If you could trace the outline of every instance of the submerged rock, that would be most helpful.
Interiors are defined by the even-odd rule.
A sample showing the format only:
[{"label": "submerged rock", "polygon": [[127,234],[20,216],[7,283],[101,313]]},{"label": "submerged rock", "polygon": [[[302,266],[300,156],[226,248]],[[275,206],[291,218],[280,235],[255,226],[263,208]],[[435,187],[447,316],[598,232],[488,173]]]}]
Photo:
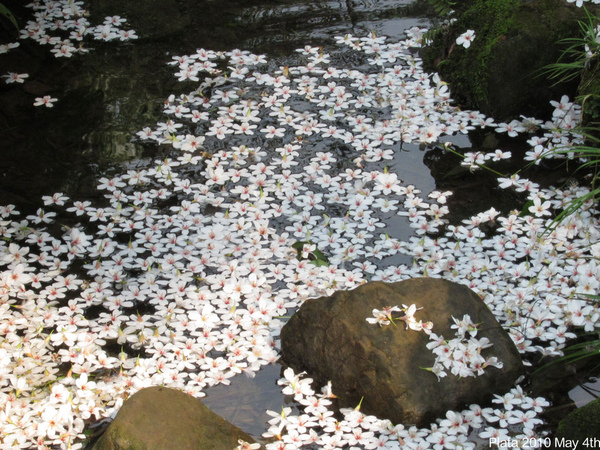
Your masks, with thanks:
[{"label": "submerged rock", "polygon": [[255,441],[248,435],[208,409],[200,400],[177,390],[163,387],[150,387],[141,390],[125,401],[115,419],[93,447],[93,450],[154,450],[177,449],[231,450],[238,446],[238,439],[251,443]]},{"label": "submerged rock", "polygon": [[[361,411],[389,419],[395,423],[413,423],[421,426],[442,415],[449,409],[462,407],[466,404],[485,402],[495,393],[502,394],[512,387],[522,368],[521,358],[511,339],[498,323],[483,301],[472,291],[465,286],[442,279],[420,278],[394,283],[372,282],[351,291],[338,291],[330,297],[307,300],[281,331],[282,360],[297,371],[304,371],[318,383],[323,385],[332,380],[333,393],[339,397],[340,406],[355,407],[362,400]],[[482,376],[461,378],[450,373],[439,380],[435,374],[425,369],[433,367],[436,357],[426,345],[432,342],[426,332],[407,329],[402,321],[396,320],[396,325],[379,326],[366,321],[373,316],[373,309],[381,310],[388,306],[414,305],[421,309],[415,313],[416,320],[433,322],[433,332],[447,340],[455,338],[454,318],[461,319],[468,314],[474,324],[478,324],[477,339],[487,338],[494,345],[481,351],[484,357],[497,357],[503,364],[502,370],[488,365]]]}]

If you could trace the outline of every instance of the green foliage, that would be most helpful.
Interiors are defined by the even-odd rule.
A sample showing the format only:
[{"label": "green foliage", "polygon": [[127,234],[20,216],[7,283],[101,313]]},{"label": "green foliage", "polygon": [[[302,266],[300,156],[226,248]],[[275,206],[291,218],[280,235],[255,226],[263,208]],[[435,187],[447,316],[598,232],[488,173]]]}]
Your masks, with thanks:
[{"label": "green foliage", "polygon": [[546,232],[551,232],[566,218],[589,204],[596,204],[600,196],[600,188],[598,185],[600,174],[598,167],[600,163],[600,138],[596,137],[600,130],[596,129],[582,129],[576,131],[585,137],[587,144],[577,145],[565,147],[558,147],[548,154],[550,155],[562,155],[566,156],[570,159],[579,159],[583,162],[577,168],[575,172],[589,170],[592,174],[591,185],[592,189],[586,194],[573,200],[564,208],[562,212],[555,217],[551,225],[547,228]]},{"label": "green foliage", "polygon": [[589,54],[594,55],[593,58],[597,58],[598,51],[600,50],[600,43],[596,42],[596,29],[597,25],[600,21],[599,17],[595,16],[585,9],[586,16],[586,20],[579,21],[579,25],[581,32],[581,36],[563,39],[558,42],[559,45],[569,45],[562,53],[558,61],[545,67],[544,73],[557,84],[563,83],[581,77],[584,71],[591,63]]},{"label": "green foliage", "polygon": [[2,16],[6,18],[14,25],[18,32],[19,28],[18,24],[16,20],[16,19],[12,13],[4,4],[0,3],[0,16]]},{"label": "green foliage", "polygon": [[554,363],[570,364],[593,356],[598,356],[600,353],[600,334],[593,334],[589,334],[581,335],[581,337],[588,336],[595,336],[596,338],[592,340],[577,343],[567,347],[564,350],[564,355],[553,362]]},{"label": "green foliage", "polygon": [[[597,40],[599,29],[600,17],[585,10],[586,18],[579,21],[580,37],[562,39],[559,43],[568,44],[557,62],[546,66],[544,73],[557,84],[563,83],[577,78],[581,79],[576,100],[582,107],[583,120],[594,120],[600,117],[600,77],[598,61],[600,57],[600,44]],[[600,197],[600,188],[598,184],[600,173],[599,169],[600,159],[600,128],[580,126],[574,131],[585,138],[583,144],[555,148],[549,155],[556,155],[565,156],[569,159],[576,159],[582,162],[575,171],[589,171],[592,175],[590,192],[570,202],[564,209],[553,221],[546,231],[551,233],[565,218],[591,204],[595,205]],[[587,296],[597,302],[599,298],[592,296]]]},{"label": "green foliage", "polygon": [[469,86],[476,105],[488,104],[488,65],[493,57],[494,48],[499,41],[516,28],[515,16],[517,12],[519,2],[512,0],[501,0],[499,1],[483,1],[477,2],[463,14],[460,23],[464,25],[464,29],[471,28],[467,25],[472,23],[477,34],[477,38],[472,45],[473,49],[477,50],[474,55],[465,55],[460,62],[461,82]]},{"label": "green foliage", "polygon": [[429,29],[424,33],[423,37],[423,41],[425,45],[429,45],[444,34],[446,31],[443,27],[439,26],[440,27],[433,27]]},{"label": "green foliage", "polygon": [[[551,224],[546,228],[545,233],[550,233],[563,221],[571,215],[591,205],[595,205],[600,197],[600,187],[598,187],[598,181],[600,174],[598,167],[600,163],[600,138],[596,137],[600,133],[600,129],[581,128],[574,131],[585,137],[586,145],[577,145],[559,148],[552,151],[548,155],[561,155],[566,156],[570,159],[578,159],[582,161],[575,171],[590,170],[592,174],[591,189],[588,193],[571,201],[553,220]],[[569,346],[564,349],[564,355],[537,370],[541,370],[552,364],[570,364],[588,358],[600,355],[600,333],[582,333],[578,336],[586,340]],[[600,300],[600,295],[580,294],[580,299],[597,304]],[[589,340],[588,336],[596,336]]]},{"label": "green foliage", "polygon": [[428,0],[428,2],[434,9],[437,14],[442,17],[449,15],[456,5],[456,1],[444,0]]},{"label": "green foliage", "polygon": [[522,208],[519,214],[519,217],[523,217],[527,216],[531,214],[529,210],[530,207],[534,205],[534,204],[533,200],[530,200],[526,202]]},{"label": "green foliage", "polygon": [[[497,42],[516,27],[514,17],[517,13],[519,0],[475,0],[460,2],[450,2],[442,0],[428,0],[439,13],[444,13],[454,6],[456,7],[455,20],[450,26],[439,27],[429,32],[426,37],[429,41],[433,41],[434,45],[423,52],[427,64],[431,64],[436,58],[435,67],[430,68],[439,71],[442,78],[450,82],[459,102],[467,104],[471,107],[477,108],[486,103],[488,95],[488,82],[487,71],[490,59],[493,55],[493,49]],[[455,45],[456,38],[468,29],[475,29],[476,37],[470,48],[466,49]],[[442,63],[438,64],[440,56]]]},{"label": "green foliage", "polygon": [[583,123],[591,123],[600,119],[600,45],[598,41],[600,17],[585,9],[586,18],[579,20],[580,36],[563,39],[558,42],[559,45],[567,46],[556,63],[547,65],[542,73],[549,79],[554,81],[554,86],[575,80],[579,80],[577,102],[583,107]]},{"label": "green foliage", "polygon": [[[584,120],[588,123],[598,123],[600,116],[600,92],[596,93],[592,93],[585,95],[580,95],[577,99],[581,103],[584,115]],[[600,77],[594,77],[595,81],[594,86],[595,90],[600,90]]]},{"label": "green foliage", "polygon": [[[590,92],[593,86],[600,90],[600,77],[597,71],[600,48],[600,43],[596,42],[600,17],[593,15],[586,11],[586,20],[579,22],[582,37],[564,39],[559,42],[569,45],[563,52],[557,63],[548,65],[544,73],[557,84],[567,82],[577,78],[581,78],[577,100],[581,105],[585,116],[596,118],[600,117],[600,92]],[[600,173],[599,169],[600,159],[600,127],[579,127],[573,131],[584,137],[583,144],[556,148],[548,155],[558,155],[581,161],[576,170],[592,173],[591,189],[588,193],[571,201],[546,229],[544,233],[550,233],[563,221],[571,215],[591,205],[596,205],[600,196],[600,188],[598,184]],[[553,364],[571,364],[582,360],[600,355],[600,332],[579,333],[579,342],[564,348],[564,356],[556,359],[539,370]],[[598,303],[600,299],[600,295],[583,294],[579,297],[589,302]]]}]

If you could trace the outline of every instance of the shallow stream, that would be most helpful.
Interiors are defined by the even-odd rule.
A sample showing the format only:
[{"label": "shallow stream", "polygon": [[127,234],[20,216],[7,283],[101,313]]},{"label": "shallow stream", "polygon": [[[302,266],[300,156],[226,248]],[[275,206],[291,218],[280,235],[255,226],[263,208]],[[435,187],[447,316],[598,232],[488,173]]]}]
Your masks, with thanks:
[{"label": "shallow stream", "polygon": [[[370,0],[322,1],[279,0],[267,1],[186,1],[180,0],[112,1],[92,0],[87,6],[94,18],[116,15],[126,17],[130,28],[135,29],[140,39],[128,42],[92,42],[89,54],[63,59],[53,58],[48,49],[24,40],[18,52],[1,55],[2,66],[13,72],[29,72],[29,79],[21,86],[0,84],[0,127],[3,131],[2,156],[0,163],[0,205],[12,203],[24,214],[32,213],[41,205],[41,196],[61,191],[73,199],[83,200],[101,197],[96,188],[99,178],[149,160],[165,158],[169,150],[134,138],[137,132],[162,120],[165,98],[194,90],[194,82],[178,82],[167,64],[175,56],[192,53],[199,48],[224,51],[236,48],[265,54],[273,66],[292,65],[297,57],[296,49],[308,45],[333,47],[333,37],[348,34],[364,36],[371,32],[397,40],[404,38],[404,31],[414,26],[425,27],[431,22],[425,1]],[[520,205],[518,195],[498,199],[491,177],[461,173],[450,181],[446,176],[451,165],[439,150],[407,143],[387,166],[401,178],[404,185],[414,184],[426,195],[435,189],[460,189],[473,195],[458,195],[454,205],[459,211],[454,220],[488,207],[493,195],[498,208],[505,212]],[[229,384],[206,388],[204,402],[217,413],[257,438],[265,431],[266,409],[277,411],[288,401],[276,383],[282,369],[277,365],[267,365],[252,378],[236,375]],[[446,139],[462,149],[483,146],[484,136],[473,134],[471,141],[465,134]],[[385,221],[398,238],[407,238],[412,232],[406,221],[390,215]],[[60,99],[52,109],[32,107],[32,96],[51,95]],[[395,256],[388,264],[411,263],[405,256]],[[338,56],[351,66],[354,56],[349,52]],[[16,7],[15,11],[24,21],[26,11]],[[520,146],[511,141],[506,146]]]}]

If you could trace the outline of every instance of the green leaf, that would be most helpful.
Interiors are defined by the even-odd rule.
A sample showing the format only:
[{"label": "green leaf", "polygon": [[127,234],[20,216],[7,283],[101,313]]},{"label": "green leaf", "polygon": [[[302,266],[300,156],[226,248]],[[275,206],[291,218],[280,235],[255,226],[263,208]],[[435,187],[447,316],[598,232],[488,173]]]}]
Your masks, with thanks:
[{"label": "green leaf", "polygon": [[441,16],[445,16],[449,14],[452,10],[456,3],[456,2],[448,0],[428,0],[428,3],[433,6],[436,13]]},{"label": "green leaf", "polygon": [[317,247],[312,253],[315,257],[317,260],[326,262],[327,263],[328,263],[328,259]]},{"label": "green leaf", "polygon": [[582,295],[591,301],[596,302],[600,301],[600,295],[586,294],[584,294]]},{"label": "green leaf", "polygon": [[[329,261],[326,255],[325,255],[317,248],[310,253],[308,258],[310,261],[312,263],[318,267],[325,266],[329,266]],[[292,246],[297,252],[297,258],[302,261],[302,250],[305,244],[313,245],[310,241],[296,241]]]},{"label": "green leaf", "polygon": [[326,261],[320,259],[310,260],[311,263],[318,267],[327,266],[330,264]]},{"label": "green leaf", "polygon": [[304,245],[310,243],[307,241],[296,241],[292,246],[294,249],[299,250],[301,251]]},{"label": "green leaf", "polygon": [[520,213],[519,212],[519,217],[524,217],[530,215],[531,215],[529,208],[534,205],[534,204],[533,200],[528,200],[524,205]]},{"label": "green leaf", "polygon": [[11,21],[15,27],[17,31],[19,31],[19,27],[17,22],[16,19],[12,13],[4,4],[0,3],[0,15],[1,15],[5,17]]},{"label": "green leaf", "polygon": [[466,166],[458,165],[444,175],[444,179],[464,175],[464,174],[469,172],[469,170]]}]

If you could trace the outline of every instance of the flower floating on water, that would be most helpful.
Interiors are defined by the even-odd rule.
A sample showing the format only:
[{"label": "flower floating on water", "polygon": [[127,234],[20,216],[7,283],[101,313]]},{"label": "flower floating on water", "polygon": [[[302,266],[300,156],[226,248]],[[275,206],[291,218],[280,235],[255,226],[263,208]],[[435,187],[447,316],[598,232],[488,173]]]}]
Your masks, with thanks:
[{"label": "flower floating on water", "polygon": [[551,201],[541,201],[544,200],[538,197],[533,198],[533,205],[528,208],[530,212],[534,214],[537,217],[550,216],[551,214],[550,208],[551,208]]},{"label": "flower floating on water", "polygon": [[41,97],[36,98],[35,101],[34,106],[45,106],[49,108],[51,108],[55,105],[52,104],[58,100],[48,95],[47,96]]},{"label": "flower floating on water", "polygon": [[16,43],[12,43],[4,44],[0,45],[0,54],[6,53],[10,51],[12,49],[16,48],[21,44],[18,42],[14,42]]},{"label": "flower floating on water", "polygon": [[11,72],[7,73],[9,74],[3,75],[2,74],[2,78],[5,78],[5,82],[8,84],[13,83],[24,83],[25,79],[29,77],[29,74],[25,73],[20,73],[22,74]]},{"label": "flower floating on water", "polygon": [[466,32],[462,34],[456,39],[456,43],[457,45],[461,45],[465,48],[469,48],[472,42],[475,38],[476,37],[475,32],[474,30],[467,30]]}]

